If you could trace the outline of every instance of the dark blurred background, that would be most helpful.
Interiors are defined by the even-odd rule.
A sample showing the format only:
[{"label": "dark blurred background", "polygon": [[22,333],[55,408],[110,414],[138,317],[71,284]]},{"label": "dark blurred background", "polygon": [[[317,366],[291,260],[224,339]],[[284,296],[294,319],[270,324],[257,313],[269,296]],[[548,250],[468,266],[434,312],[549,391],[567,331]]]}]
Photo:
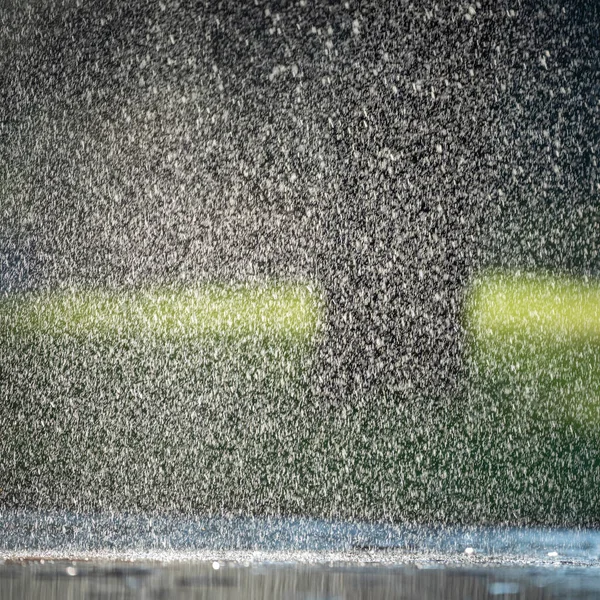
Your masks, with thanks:
[{"label": "dark blurred background", "polygon": [[248,281],[275,278],[318,281],[325,289],[328,324],[311,384],[320,407],[360,404],[380,393],[396,400],[424,396],[444,405],[461,395],[462,298],[470,276],[484,267],[495,266],[600,275],[600,180],[597,167],[600,137],[600,5],[595,1],[374,2],[183,2],[128,2],[4,2],[0,11],[0,289],[7,291],[77,285],[136,286],[147,282]]}]

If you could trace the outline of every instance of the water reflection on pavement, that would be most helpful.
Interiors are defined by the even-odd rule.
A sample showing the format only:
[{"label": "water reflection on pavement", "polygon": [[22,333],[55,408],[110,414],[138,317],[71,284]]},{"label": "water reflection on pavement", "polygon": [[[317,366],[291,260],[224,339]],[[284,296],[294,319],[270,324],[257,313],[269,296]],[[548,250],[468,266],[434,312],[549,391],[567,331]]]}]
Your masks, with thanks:
[{"label": "water reflection on pavement", "polygon": [[459,599],[508,598],[531,599],[570,598],[584,599],[600,597],[600,571],[594,568],[581,568],[450,566],[440,564],[380,565],[211,562],[139,563],[88,561],[50,561],[40,559],[24,561],[10,561],[0,565],[0,598],[32,598],[42,600],[62,600],[72,598],[108,598],[245,599],[281,598],[298,600],[369,599],[399,598],[404,599]]}]

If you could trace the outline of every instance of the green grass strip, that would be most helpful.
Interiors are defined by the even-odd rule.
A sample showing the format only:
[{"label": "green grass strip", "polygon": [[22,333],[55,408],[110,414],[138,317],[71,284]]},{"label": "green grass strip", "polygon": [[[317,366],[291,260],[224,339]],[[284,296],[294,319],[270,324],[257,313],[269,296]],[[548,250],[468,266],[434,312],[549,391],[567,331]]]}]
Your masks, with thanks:
[{"label": "green grass strip", "polygon": [[128,336],[143,336],[172,338],[191,337],[220,337],[281,336],[299,341],[310,340],[316,335],[322,319],[323,304],[319,290],[311,285],[295,283],[269,283],[260,285],[234,285],[212,284],[173,288],[157,286],[134,290],[78,289],[43,292],[34,292],[5,296],[0,302],[0,326],[6,327],[16,335],[26,334],[67,335],[78,337],[99,336],[105,338]]},{"label": "green grass strip", "polygon": [[600,341],[600,282],[546,274],[501,272],[495,271],[479,276],[469,291],[466,308],[467,330],[479,341],[484,342],[523,338],[535,339],[552,343],[584,341]]}]

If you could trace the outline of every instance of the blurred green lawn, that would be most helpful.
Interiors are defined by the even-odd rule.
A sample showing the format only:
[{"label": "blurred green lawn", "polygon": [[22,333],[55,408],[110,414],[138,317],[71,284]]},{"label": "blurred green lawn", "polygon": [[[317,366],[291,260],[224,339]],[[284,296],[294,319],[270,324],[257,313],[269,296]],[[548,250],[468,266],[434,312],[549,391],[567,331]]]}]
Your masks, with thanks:
[{"label": "blurred green lawn", "polygon": [[502,394],[506,389],[516,401],[514,411],[532,411],[538,419],[549,419],[563,426],[596,429],[600,428],[600,282],[535,273],[518,274],[507,272],[492,272],[480,276],[471,288],[466,305],[466,326],[468,333],[469,356],[472,362],[473,376],[481,387],[493,395]]},{"label": "blurred green lawn", "polygon": [[6,298],[0,302],[0,312],[5,326],[16,335],[41,334],[57,336],[66,335],[87,339],[95,337],[115,340],[125,337],[152,337],[169,340],[198,337],[213,337],[284,336],[300,342],[314,338],[321,318],[322,304],[318,291],[305,285],[278,283],[273,284],[228,286],[216,284],[191,287],[150,287],[140,290],[112,291],[105,289],[92,289],[57,291],[46,293],[28,293]]},{"label": "blurred green lawn", "polygon": [[284,283],[256,286],[209,285],[190,288],[150,288],[134,291],[82,290],[7,296],[0,303],[0,390],[5,401],[0,406],[0,454],[4,459],[3,491],[5,504],[87,510],[138,510],[206,513],[297,514],[342,518],[464,523],[600,524],[599,313],[599,284],[547,275],[492,272],[481,274],[467,291],[464,316],[466,336],[465,376],[461,392],[428,399],[373,389],[356,403],[329,403],[312,385],[320,378],[318,351],[326,307],[318,287]]}]

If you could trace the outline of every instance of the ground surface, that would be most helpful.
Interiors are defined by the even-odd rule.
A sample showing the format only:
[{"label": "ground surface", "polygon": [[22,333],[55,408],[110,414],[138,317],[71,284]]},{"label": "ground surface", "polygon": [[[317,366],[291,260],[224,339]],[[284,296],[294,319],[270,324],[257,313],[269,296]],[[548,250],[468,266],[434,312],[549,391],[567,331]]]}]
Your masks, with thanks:
[{"label": "ground surface", "polygon": [[284,598],[309,600],[402,598],[407,599],[458,599],[511,598],[528,599],[575,598],[580,599],[597,598],[600,593],[600,571],[596,568],[522,566],[460,566],[434,562],[423,562],[406,565],[339,563],[320,564],[285,561],[220,562],[216,561],[158,562],[59,561],[34,560],[30,561],[10,561],[0,565],[0,594],[2,598],[31,598],[48,600],[68,598],[203,598],[233,599],[244,598]]},{"label": "ground surface", "polygon": [[72,598],[287,598],[299,599],[410,598],[521,598],[597,598],[600,593],[600,532],[592,530],[568,530],[501,528],[451,528],[288,519],[150,517],[146,515],[80,515],[65,513],[6,512],[0,514],[0,597],[45,599]]}]

